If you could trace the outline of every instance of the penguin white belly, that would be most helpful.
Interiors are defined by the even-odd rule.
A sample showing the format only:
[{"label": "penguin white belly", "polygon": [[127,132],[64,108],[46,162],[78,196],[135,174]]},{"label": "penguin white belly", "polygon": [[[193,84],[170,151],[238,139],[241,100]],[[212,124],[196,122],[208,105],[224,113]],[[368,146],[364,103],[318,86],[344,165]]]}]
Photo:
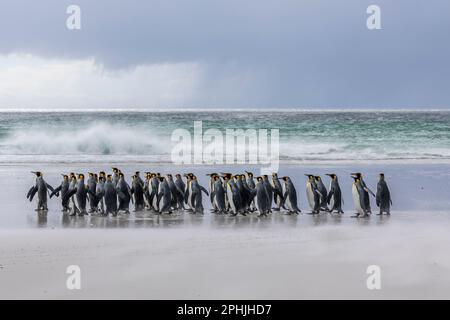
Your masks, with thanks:
[{"label": "penguin white belly", "polygon": [[[330,210],[333,209],[335,201],[334,198],[334,194],[333,194],[330,200]],[[329,189],[331,193],[332,187],[332,183],[330,180]]]},{"label": "penguin white belly", "polygon": [[359,193],[355,184],[353,184],[352,187],[352,193],[354,204],[355,209],[359,214],[363,215],[364,213],[363,209],[361,207],[360,198]]},{"label": "penguin white belly", "polygon": [[314,195],[312,187],[310,183],[307,183],[306,188],[306,192],[308,203],[312,211],[313,210],[314,210],[315,203],[314,199]]},{"label": "penguin white belly", "polygon": [[227,194],[229,201],[230,206],[233,212],[233,213],[237,213],[236,207],[234,202],[233,200],[233,196],[232,191],[230,185],[228,185],[227,188]]}]

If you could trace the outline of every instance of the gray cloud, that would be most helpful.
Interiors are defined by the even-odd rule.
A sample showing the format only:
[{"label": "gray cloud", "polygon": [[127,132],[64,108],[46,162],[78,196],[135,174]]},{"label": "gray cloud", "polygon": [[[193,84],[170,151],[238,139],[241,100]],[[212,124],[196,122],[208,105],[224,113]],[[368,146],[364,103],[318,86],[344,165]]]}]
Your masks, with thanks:
[{"label": "gray cloud", "polygon": [[[0,17],[0,54],[27,53],[47,58],[82,59],[91,58],[108,69],[125,69],[144,64],[175,63],[199,63],[205,66],[204,77],[187,104],[192,107],[351,107],[450,107],[450,91],[447,87],[450,79],[450,45],[448,39],[450,28],[450,2],[443,0],[420,1],[416,0],[345,0],[266,1],[248,0],[132,1],[47,0],[35,1],[2,1]],[[68,31],[65,26],[66,7],[70,4],[78,4],[82,10],[82,31]],[[370,31],[366,28],[366,7],[371,4],[380,5],[382,12],[382,30]]]}]

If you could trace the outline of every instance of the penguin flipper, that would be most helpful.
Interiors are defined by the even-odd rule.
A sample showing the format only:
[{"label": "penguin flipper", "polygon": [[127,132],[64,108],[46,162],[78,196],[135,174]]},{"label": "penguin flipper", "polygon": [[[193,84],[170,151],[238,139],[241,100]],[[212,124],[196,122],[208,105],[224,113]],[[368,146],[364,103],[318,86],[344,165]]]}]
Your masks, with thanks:
[{"label": "penguin flipper", "polygon": [[69,200],[72,196],[76,194],[77,190],[77,188],[75,188],[70,191],[71,192],[65,192],[67,193],[63,196],[62,201],[65,202],[69,201]]},{"label": "penguin flipper", "polygon": [[33,186],[29,191],[28,195],[29,193],[29,195],[26,196],[29,197],[30,203],[33,200],[34,196],[38,190],[39,189],[35,186]]},{"label": "penguin flipper", "polygon": [[58,188],[54,189],[50,195],[50,198],[52,198],[52,196],[56,195],[58,198],[59,194],[59,190],[60,191],[62,187],[60,185]]},{"label": "penguin flipper", "polygon": [[200,190],[204,192],[205,194],[209,196],[209,193],[208,192],[204,187],[200,186]]},{"label": "penguin flipper", "polygon": [[31,187],[28,192],[26,197],[29,198],[32,196],[33,193],[33,196],[36,191],[33,191],[36,189],[37,191],[37,187],[35,185]]},{"label": "penguin flipper", "polygon": [[46,184],[47,188],[53,192],[54,190],[54,188],[50,185],[47,183]]},{"label": "penguin flipper", "polygon": [[118,197],[122,200],[125,200],[126,198],[126,196],[122,191],[118,190],[117,193]]}]

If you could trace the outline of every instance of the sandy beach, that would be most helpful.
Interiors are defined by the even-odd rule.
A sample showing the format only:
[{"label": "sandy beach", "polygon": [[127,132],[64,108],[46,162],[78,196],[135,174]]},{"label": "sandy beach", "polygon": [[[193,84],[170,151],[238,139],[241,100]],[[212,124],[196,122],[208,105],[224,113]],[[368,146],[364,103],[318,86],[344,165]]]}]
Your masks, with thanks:
[{"label": "sandy beach", "polygon": [[[306,214],[291,217],[276,212],[268,218],[216,216],[210,213],[208,199],[204,198],[205,216],[181,213],[159,216],[147,213],[105,218],[92,216],[72,218],[61,214],[59,199],[50,200],[48,215],[38,215],[34,210],[35,203],[26,202],[25,193],[33,178],[29,171],[37,168],[28,165],[0,166],[1,187],[8,187],[9,193],[1,193],[1,202],[4,206],[0,214],[0,298],[79,299],[286,299],[341,298],[372,299],[445,299],[450,297],[450,259],[448,252],[450,217],[448,209],[447,178],[442,172],[450,172],[447,165],[360,164],[356,166],[340,165],[324,165],[282,166],[279,173],[291,175],[296,185],[301,210],[308,212],[304,195],[304,173],[312,171],[322,174],[332,170],[341,176],[345,202],[345,214],[341,217],[322,214],[316,217]],[[353,214],[350,190],[350,180],[345,176],[356,168],[366,174],[368,185],[374,188],[378,171],[386,172],[395,203],[392,215],[359,220],[349,217]],[[49,183],[57,186],[59,173],[69,170],[80,171],[88,165],[80,164],[39,165]],[[81,269],[82,290],[68,290],[66,268],[71,265],[78,265]],[[381,290],[369,290],[366,285],[367,269],[371,264],[381,267]],[[206,173],[212,169],[208,167],[192,167],[181,170],[197,172],[202,185],[207,186]],[[151,170],[157,167],[138,164],[121,165],[125,173],[146,168]],[[162,173],[180,171],[179,167],[159,167]],[[223,167],[223,171],[241,172],[243,167]],[[96,165],[89,170],[99,170],[110,165]]]}]

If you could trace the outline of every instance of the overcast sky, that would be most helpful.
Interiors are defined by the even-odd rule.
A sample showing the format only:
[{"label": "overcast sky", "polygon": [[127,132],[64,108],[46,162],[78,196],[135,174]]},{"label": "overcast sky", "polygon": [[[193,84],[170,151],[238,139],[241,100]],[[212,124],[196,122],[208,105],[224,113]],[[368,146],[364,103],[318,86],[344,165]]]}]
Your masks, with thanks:
[{"label": "overcast sky", "polygon": [[[0,108],[7,108],[216,108],[380,108],[450,108],[450,0],[440,0],[177,0],[148,1],[136,0],[118,1],[82,0],[0,0]],[[71,3],[81,7],[81,30],[68,30],[66,26],[67,8]],[[367,30],[367,6],[375,4],[381,8],[381,30]]]}]

